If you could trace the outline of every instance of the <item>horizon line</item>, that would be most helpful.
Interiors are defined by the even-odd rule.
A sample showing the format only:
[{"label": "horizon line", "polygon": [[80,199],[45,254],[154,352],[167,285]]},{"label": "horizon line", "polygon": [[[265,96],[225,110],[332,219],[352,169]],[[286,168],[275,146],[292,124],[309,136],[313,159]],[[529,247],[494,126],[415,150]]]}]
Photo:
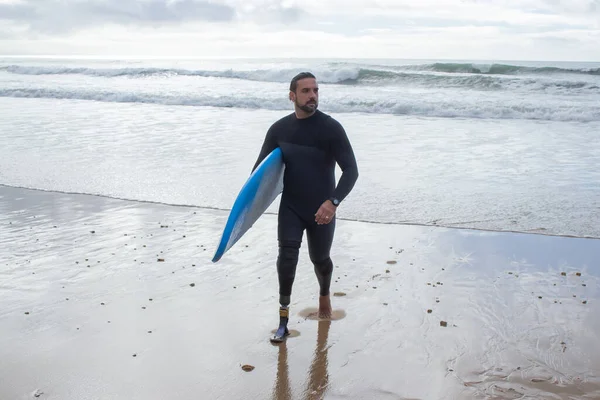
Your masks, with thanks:
[{"label": "horizon line", "polygon": [[496,59],[482,58],[461,58],[439,57],[431,58],[409,57],[350,57],[334,56],[330,57],[320,56],[313,57],[259,56],[185,56],[181,55],[177,56],[139,55],[112,55],[58,54],[0,54],[0,58],[19,58],[56,59],[85,59],[138,60],[142,59],[149,60],[190,60],[194,59],[203,60],[260,60],[267,59],[272,60],[276,59],[293,60],[401,60],[424,61],[437,61],[441,60],[456,61],[483,61],[496,62],[500,61],[535,62],[569,62],[592,63],[600,63],[600,60],[571,60],[549,59],[538,59],[500,58]]}]

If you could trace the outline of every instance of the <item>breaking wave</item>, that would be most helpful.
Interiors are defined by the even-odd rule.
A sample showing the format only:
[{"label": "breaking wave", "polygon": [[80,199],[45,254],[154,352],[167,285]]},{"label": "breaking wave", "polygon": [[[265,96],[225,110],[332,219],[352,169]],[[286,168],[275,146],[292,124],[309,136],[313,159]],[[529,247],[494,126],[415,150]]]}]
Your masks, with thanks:
[{"label": "breaking wave", "polygon": [[[399,85],[408,84],[432,87],[459,87],[494,90],[512,90],[520,87],[533,90],[560,89],[575,89],[600,91],[600,80],[594,80],[596,76],[600,77],[600,68],[576,69],[567,69],[555,67],[533,67],[499,64],[488,65],[452,63],[434,63],[430,64],[395,66],[356,66],[348,64],[332,64],[311,69],[322,83],[350,85]],[[237,79],[252,81],[286,83],[301,69],[213,70],[203,70],[168,68],[104,68],[10,65],[0,66],[0,71],[16,74],[27,75],[83,75],[108,78],[122,77],[134,79],[139,78],[160,77],[165,78],[182,76]]]},{"label": "breaking wave", "polygon": [[[322,102],[322,108],[330,112],[347,113],[365,113],[454,118],[484,118],[590,122],[600,120],[600,107],[574,105],[562,103],[556,104],[538,104],[499,102],[492,102],[484,104],[473,102],[467,103],[448,100],[423,102],[419,99],[404,98],[367,101],[354,99],[345,97],[328,103]],[[63,99],[124,103],[139,103],[184,106],[284,110],[289,110],[289,101],[283,97],[271,98],[226,96],[174,95],[149,93],[131,93],[78,89],[74,90],[33,88],[15,88],[13,89],[0,89],[0,97]]]}]

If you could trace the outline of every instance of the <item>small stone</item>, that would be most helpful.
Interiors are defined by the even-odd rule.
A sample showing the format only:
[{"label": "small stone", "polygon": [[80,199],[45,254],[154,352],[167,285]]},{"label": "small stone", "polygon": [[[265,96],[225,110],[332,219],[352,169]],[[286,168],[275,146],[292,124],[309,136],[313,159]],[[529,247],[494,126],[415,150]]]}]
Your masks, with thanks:
[{"label": "small stone", "polygon": [[397,261],[393,260],[389,260],[388,262],[387,260],[387,264],[392,265],[397,264]]},{"label": "small stone", "polygon": [[163,258],[158,258],[157,262],[158,261],[159,262],[163,262],[166,260]]},{"label": "small stone", "polygon": [[255,367],[251,365],[246,364],[241,367],[245,372],[249,372],[255,369]]},{"label": "small stone", "polygon": [[104,306],[106,304],[103,302],[100,304]]},{"label": "small stone", "polygon": [[389,304],[387,303],[383,303],[383,305],[387,306]]},{"label": "small stone", "polygon": [[579,277],[582,275],[580,274],[582,273],[578,272],[577,271],[576,276],[580,276]]},{"label": "small stone", "polygon": [[385,272],[387,273],[390,273],[390,270],[388,269],[387,268]]},{"label": "small stone", "polygon": [[566,276],[566,272],[561,272],[562,277],[563,276]]},{"label": "small stone", "polygon": [[31,313],[29,312],[25,312],[25,315],[29,315]]},{"label": "small stone", "polygon": [[542,299],[542,296],[538,296],[538,299]]},{"label": "small stone", "polygon": [[191,283],[190,285],[191,287],[195,287],[195,283]]},{"label": "small stone", "polygon": [[346,293],[342,292],[335,292],[333,295],[336,297],[341,297],[346,296]]},{"label": "small stone", "polygon": [[584,300],[583,302],[582,300],[582,304],[587,304],[587,301]]},{"label": "small stone", "polygon": [[95,234],[95,231],[91,230],[93,231],[89,231],[93,234]]},{"label": "small stone", "polygon": [[137,357],[137,354],[133,354],[133,357]]},{"label": "small stone", "polygon": [[431,314],[432,312],[431,308],[430,310],[429,308],[427,311],[428,314]]},{"label": "small stone", "polygon": [[447,322],[445,321],[440,321],[440,326],[445,327],[447,327]]}]

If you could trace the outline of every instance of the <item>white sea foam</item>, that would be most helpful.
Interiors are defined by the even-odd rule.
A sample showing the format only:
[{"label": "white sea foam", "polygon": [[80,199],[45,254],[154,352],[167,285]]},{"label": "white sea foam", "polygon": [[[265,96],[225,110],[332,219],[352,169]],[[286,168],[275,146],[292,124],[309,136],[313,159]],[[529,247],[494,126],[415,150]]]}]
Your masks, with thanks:
[{"label": "white sea foam", "polygon": [[[286,91],[290,75],[301,70],[314,70],[322,85],[320,109],[337,117],[345,126],[355,147],[361,173],[357,186],[340,211],[341,217],[387,223],[416,223],[578,235],[599,236],[600,160],[600,97],[593,65],[532,65],[516,71],[489,66],[473,63],[481,71],[465,72],[466,64],[353,62],[279,63],[270,61],[209,63],[181,62],[59,62],[0,60],[0,176],[0,184],[110,196],[138,200],[228,208],[248,174],[268,125],[292,110]],[[212,76],[163,73],[171,71],[218,71]],[[122,71],[108,76],[97,73],[107,70]]]}]

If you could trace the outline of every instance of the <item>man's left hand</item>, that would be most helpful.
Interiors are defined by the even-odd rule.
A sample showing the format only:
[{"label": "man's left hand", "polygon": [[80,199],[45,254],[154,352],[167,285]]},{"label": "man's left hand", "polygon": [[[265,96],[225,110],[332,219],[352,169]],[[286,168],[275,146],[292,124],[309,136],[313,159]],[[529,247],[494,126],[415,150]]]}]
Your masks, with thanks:
[{"label": "man's left hand", "polygon": [[326,200],[320,207],[315,215],[315,220],[319,225],[323,224],[327,224],[331,222],[336,212],[336,208],[330,200]]}]

